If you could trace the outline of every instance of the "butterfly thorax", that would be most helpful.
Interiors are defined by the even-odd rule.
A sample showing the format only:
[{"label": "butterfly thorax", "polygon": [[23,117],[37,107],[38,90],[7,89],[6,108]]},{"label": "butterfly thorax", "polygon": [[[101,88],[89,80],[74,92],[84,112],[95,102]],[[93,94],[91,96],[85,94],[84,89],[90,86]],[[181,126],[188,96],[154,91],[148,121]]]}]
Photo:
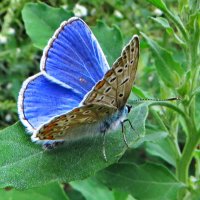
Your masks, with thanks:
[{"label": "butterfly thorax", "polygon": [[124,106],[124,107],[102,121],[102,123],[100,125],[100,132],[105,132],[115,130],[119,127],[120,123],[124,121],[127,118],[128,112],[129,111],[127,106]]}]

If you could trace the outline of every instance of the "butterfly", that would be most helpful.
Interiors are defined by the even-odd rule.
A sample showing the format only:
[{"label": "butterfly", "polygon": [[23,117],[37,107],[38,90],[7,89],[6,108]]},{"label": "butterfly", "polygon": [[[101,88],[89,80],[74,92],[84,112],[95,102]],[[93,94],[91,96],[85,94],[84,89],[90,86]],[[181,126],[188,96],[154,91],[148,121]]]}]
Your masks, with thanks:
[{"label": "butterfly", "polygon": [[82,19],[75,17],[71,17],[68,21],[64,21],[56,31],[53,36],[49,41],[43,52],[40,64],[40,72],[32,76],[25,80],[20,91],[18,99],[18,108],[19,118],[31,135],[32,141],[43,144],[45,146],[52,146],[58,142],[77,140],[87,136],[89,137],[92,133],[103,136],[103,155],[106,160],[105,145],[105,133],[115,129],[121,124],[127,120],[127,116],[131,108],[130,106],[126,105],[135,78],[139,56],[139,38],[135,34],[130,41],[123,49],[120,57],[116,60],[110,69],[105,56],[97,40],[90,29]]}]

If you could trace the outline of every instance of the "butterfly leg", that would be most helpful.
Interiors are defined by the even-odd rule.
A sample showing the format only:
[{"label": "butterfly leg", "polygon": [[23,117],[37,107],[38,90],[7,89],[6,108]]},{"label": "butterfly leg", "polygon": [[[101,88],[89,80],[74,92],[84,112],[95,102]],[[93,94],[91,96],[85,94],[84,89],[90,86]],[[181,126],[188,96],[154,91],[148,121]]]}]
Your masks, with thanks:
[{"label": "butterfly leg", "polygon": [[102,150],[103,156],[105,161],[107,162],[107,158],[105,148],[105,141],[106,131],[103,132],[103,137]]},{"label": "butterfly leg", "polygon": [[126,137],[126,133],[125,135],[126,130],[124,124],[125,120],[121,122],[122,131],[124,143],[126,144],[127,148],[129,148],[128,143]]},{"label": "butterfly leg", "polygon": [[[135,131],[135,130],[130,120],[128,119],[126,119],[122,122],[124,123],[128,121],[130,126],[131,126],[132,130]],[[138,133],[137,136],[139,137]]]},{"label": "butterfly leg", "polygon": [[128,121],[130,126],[131,126],[132,130],[135,131],[135,130],[130,120],[128,119],[126,119],[122,122],[124,123]]}]

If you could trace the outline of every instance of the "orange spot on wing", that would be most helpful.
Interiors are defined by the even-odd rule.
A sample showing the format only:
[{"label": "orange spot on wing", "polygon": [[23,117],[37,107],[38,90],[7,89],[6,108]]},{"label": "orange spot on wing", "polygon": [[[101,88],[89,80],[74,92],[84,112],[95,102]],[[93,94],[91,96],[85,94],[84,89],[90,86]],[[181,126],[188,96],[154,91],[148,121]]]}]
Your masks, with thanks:
[{"label": "orange spot on wing", "polygon": [[105,75],[105,77],[109,77],[113,74],[113,70],[109,70]]},{"label": "orange spot on wing", "polygon": [[58,119],[60,120],[58,121],[65,119],[67,117],[64,115],[62,117],[61,115]]},{"label": "orange spot on wing", "polygon": [[98,89],[102,88],[106,81],[104,79],[98,83],[95,88]]},{"label": "orange spot on wing", "polygon": [[72,111],[76,113],[80,111],[80,109],[78,108],[77,108]]},{"label": "orange spot on wing", "polygon": [[49,126],[44,127],[44,131],[43,129],[44,134],[47,134],[47,136],[49,132],[56,126],[56,122],[54,122],[48,125]]},{"label": "orange spot on wing", "polygon": [[52,140],[55,138],[51,135],[48,136],[44,139]]}]

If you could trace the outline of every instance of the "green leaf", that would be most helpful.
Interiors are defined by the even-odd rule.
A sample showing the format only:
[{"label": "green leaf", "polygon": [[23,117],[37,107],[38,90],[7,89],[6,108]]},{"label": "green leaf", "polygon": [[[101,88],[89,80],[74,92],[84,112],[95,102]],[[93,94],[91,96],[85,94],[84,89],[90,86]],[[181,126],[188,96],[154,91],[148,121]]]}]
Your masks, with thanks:
[{"label": "green leaf", "polygon": [[128,163],[118,163],[120,164],[115,164],[97,173],[97,178],[107,185],[108,187],[112,188],[116,188],[122,191],[130,192],[134,198],[138,199],[153,200],[176,200],[177,191],[182,187],[181,183],[177,181],[175,177],[168,169],[161,165],[157,165],[152,163],[148,163],[141,165],[132,164]]},{"label": "green leaf", "polygon": [[167,162],[175,167],[176,165],[176,157],[174,152],[170,145],[170,142],[168,138],[165,138],[163,139],[151,142],[146,142],[145,145],[146,149],[148,153],[154,156],[157,156],[161,158]]},{"label": "green leaf", "polygon": [[155,58],[155,63],[157,71],[159,75],[162,80],[168,87],[175,88],[179,86],[180,77],[182,76],[184,72],[180,65],[180,64],[175,61],[174,60],[171,54],[171,53],[164,49],[146,35],[143,33],[141,33],[151,48],[154,54]]},{"label": "green leaf", "polygon": [[156,7],[163,11],[167,11],[167,8],[165,4],[162,0],[147,0],[147,1]]},{"label": "green leaf", "polygon": [[[119,159],[126,149],[126,146],[122,138],[121,128],[111,133],[106,135],[106,150],[108,162],[104,161],[102,153],[102,136],[87,138],[75,142],[66,144],[59,148],[49,151],[44,151],[41,146],[31,142],[30,137],[26,132],[24,128],[19,122],[14,125],[7,128],[0,132],[0,173],[1,177],[0,182],[0,188],[4,188],[10,186],[17,188],[29,188],[42,185],[56,180],[62,182],[68,182],[85,178],[98,171],[115,162]],[[137,135],[144,135],[145,127],[144,129],[145,120],[147,116],[148,109],[147,104],[143,104],[132,109],[128,116],[134,128],[134,133],[128,123],[126,125],[126,133],[128,142],[132,147],[137,146],[141,139]]]},{"label": "green leaf", "polygon": [[55,182],[56,183],[51,183],[42,187],[32,189],[21,191],[20,191],[13,189],[9,190],[5,190],[1,189],[0,192],[1,199],[6,200],[28,200],[26,199],[32,200],[36,200],[34,199],[41,200],[66,200],[70,199],[68,198],[59,184]]},{"label": "green leaf", "polygon": [[157,18],[151,17],[151,19],[163,26],[165,28],[170,30],[170,32],[173,32],[173,30],[169,24],[168,20],[162,17],[155,17]]},{"label": "green leaf", "polygon": [[111,200],[115,200],[113,192],[106,187],[106,186],[99,182],[93,177],[91,178],[89,178],[82,181],[78,181],[72,182],[69,184],[75,189],[82,193],[82,194],[86,199],[87,200],[104,200],[102,199]]},{"label": "green leaf", "polygon": [[46,46],[48,41],[52,36],[55,31],[59,26],[61,22],[73,16],[73,14],[71,11],[67,11],[62,8],[54,8],[47,5],[43,3],[27,3],[23,9],[22,12],[22,17],[25,24],[26,31],[29,36],[32,40],[35,46],[41,49],[42,49]]},{"label": "green leaf", "polygon": [[109,65],[112,66],[112,65],[115,61],[121,54],[122,49],[123,45],[123,41],[121,33],[118,27],[116,26],[111,27],[113,28],[108,27],[106,24],[101,21],[99,21],[96,26],[92,28],[92,30],[94,34],[97,38],[103,50],[103,51],[107,58]]},{"label": "green leaf", "polygon": [[84,196],[86,200],[105,200],[103,199],[110,200],[134,200],[134,198],[126,192],[124,192],[117,190],[111,190],[99,181],[98,180],[98,179],[94,177],[91,177],[81,181],[75,181],[70,183],[70,184],[74,189],[78,191]]}]

